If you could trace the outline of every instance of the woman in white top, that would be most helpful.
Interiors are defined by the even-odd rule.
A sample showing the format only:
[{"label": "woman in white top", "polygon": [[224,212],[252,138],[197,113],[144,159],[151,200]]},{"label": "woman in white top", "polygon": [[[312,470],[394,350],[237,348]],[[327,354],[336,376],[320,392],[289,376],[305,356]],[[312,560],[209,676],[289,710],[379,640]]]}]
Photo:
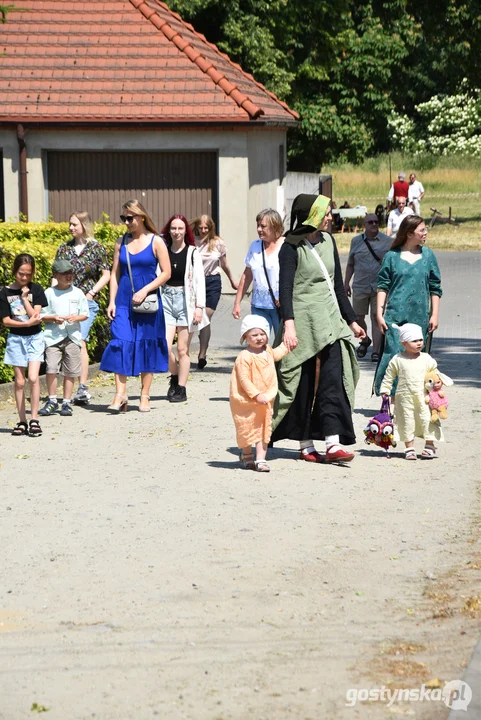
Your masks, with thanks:
[{"label": "woman in white top", "polygon": [[[195,329],[201,329],[210,323],[205,311],[205,279],[201,257],[195,246],[194,236],[184,215],[173,215],[163,229],[161,234],[167,246],[171,267],[171,276],[164,286],[162,297],[166,326],[166,334],[169,351],[169,368],[171,375],[167,397],[170,402],[183,402],[187,400],[186,385],[190,368],[190,357],[189,352],[191,340]],[[172,353],[173,340],[177,332],[177,357]]]},{"label": "woman in white top", "polygon": [[282,220],[278,212],[272,209],[267,209],[260,212],[256,217],[257,229],[259,239],[252,242],[245,260],[245,268],[240,280],[234,304],[233,313],[233,318],[240,319],[241,315],[240,303],[252,282],[253,286],[251,305],[251,313],[262,316],[268,321],[270,329],[276,334],[280,323],[278,307],[279,287],[279,252],[284,240],[283,234],[284,228]]},{"label": "woman in white top", "polygon": [[[217,235],[214,221],[208,215],[203,215],[194,219],[190,225],[195,238],[195,244],[202,258],[206,285],[206,313],[210,322],[216,309],[220,298],[222,287],[220,269],[224,271],[233,289],[237,290],[238,285],[235,281],[226,260],[226,247],[224,241]],[[201,329],[199,333],[199,350],[197,367],[200,371],[207,365],[206,357],[211,335],[211,323]]]}]

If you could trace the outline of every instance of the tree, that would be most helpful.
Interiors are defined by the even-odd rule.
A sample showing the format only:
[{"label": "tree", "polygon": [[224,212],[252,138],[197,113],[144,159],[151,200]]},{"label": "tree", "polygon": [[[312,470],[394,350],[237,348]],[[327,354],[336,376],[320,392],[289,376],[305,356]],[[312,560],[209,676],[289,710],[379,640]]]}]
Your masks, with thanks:
[{"label": "tree", "polygon": [[367,155],[389,150],[392,145],[392,125],[388,125],[388,118],[401,114],[410,117],[418,106],[441,92],[454,93],[462,78],[466,78],[468,90],[475,88],[481,72],[481,23],[480,0],[344,0],[269,0],[170,0],[170,6],[270,90],[300,113],[301,120],[297,129],[290,132],[289,155],[291,168],[315,170],[324,162],[342,158],[356,162]]},{"label": "tree", "polygon": [[413,118],[395,113],[387,120],[391,129],[394,146],[415,153],[431,153],[437,155],[446,155],[457,154],[481,157],[481,90],[477,89],[473,91],[468,89],[468,80],[464,79],[455,95],[436,95],[426,102],[416,105]]}]

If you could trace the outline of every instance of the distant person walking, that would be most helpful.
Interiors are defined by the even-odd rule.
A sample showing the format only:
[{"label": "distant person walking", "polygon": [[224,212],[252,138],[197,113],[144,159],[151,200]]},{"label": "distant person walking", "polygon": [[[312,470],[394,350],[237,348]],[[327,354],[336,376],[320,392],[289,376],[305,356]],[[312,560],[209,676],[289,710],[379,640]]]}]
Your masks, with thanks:
[{"label": "distant person walking", "polygon": [[388,194],[387,199],[392,208],[393,201],[397,198],[402,197],[406,198],[406,203],[408,198],[409,192],[409,183],[405,180],[406,174],[402,171],[398,173],[398,180],[393,183],[390,189]]},{"label": "distant person walking", "polygon": [[420,202],[423,197],[425,193],[424,188],[421,182],[416,179],[416,174],[411,172],[410,177],[409,191],[408,198],[408,202],[415,215],[420,216]]},{"label": "distant person walking", "polygon": [[[206,301],[205,311],[210,322],[220,299],[222,288],[220,269],[224,270],[233,290],[237,290],[238,286],[227,263],[227,250],[224,242],[216,233],[216,228],[213,219],[205,214],[194,219],[190,224],[195,240],[195,244],[202,259],[204,271],[206,288]],[[202,370],[207,364],[206,358],[211,335],[211,322],[199,331],[199,349],[197,369]]]},{"label": "distant person walking", "polygon": [[[138,200],[131,200],[123,205],[121,219],[128,232],[116,241],[110,284],[110,297],[107,311],[111,324],[112,339],[103,354],[100,367],[102,371],[115,373],[116,392],[112,404],[107,408],[112,412],[126,412],[128,401],[126,390],[127,377],[141,376],[139,411],[147,413],[150,409],[149,400],[153,373],[166,372],[168,368],[168,350],[164,314],[159,289],[170,277],[171,270],[167,249],[146,210]],[[140,312],[133,307],[142,305],[148,296],[155,296],[159,305],[156,312]],[[158,266],[161,272],[157,276]]]},{"label": "distant person walking", "polygon": [[284,227],[281,217],[277,211],[272,209],[266,209],[257,214],[256,218],[258,238],[251,243],[249,250],[245,259],[245,269],[240,279],[232,313],[234,319],[240,319],[241,315],[240,303],[252,283],[253,287],[251,303],[251,313],[265,317],[269,324],[270,329],[275,335],[280,324],[279,307],[279,253],[284,241]]},{"label": "distant person walking", "polygon": [[[201,256],[195,245],[194,235],[184,216],[180,214],[172,216],[162,230],[162,236],[167,247],[171,265],[172,273],[164,288],[163,296],[169,354],[169,367],[171,374],[167,396],[170,403],[187,402],[186,386],[190,368],[190,344],[195,329],[201,330],[210,323],[205,311],[206,295],[206,284]],[[177,358],[173,351],[174,338],[177,333]]]},{"label": "distant person walking", "polygon": [[412,208],[407,207],[407,201],[406,197],[396,197],[396,208],[390,212],[388,217],[386,234],[394,239],[395,239],[399,228],[403,220],[408,216],[413,214]]},{"label": "distant person walking", "polygon": [[89,310],[89,317],[81,323],[81,333],[82,339],[81,350],[82,366],[79,385],[77,392],[73,399],[74,403],[83,404],[88,403],[91,397],[87,385],[88,381],[89,359],[86,344],[88,342],[91,328],[99,311],[99,306],[95,299],[103,287],[109,283],[110,277],[110,267],[105,248],[94,239],[93,223],[87,211],[76,211],[69,217],[69,227],[72,239],[60,246],[55,259],[66,260],[72,264],[74,276],[73,286],[80,288],[87,298]]},{"label": "distant person walking", "polygon": [[[346,270],[344,285],[347,296],[351,296],[350,280],[354,276],[352,287],[352,303],[357,322],[366,332],[366,338],[361,341],[356,351],[358,359],[365,358],[369,346],[373,343],[372,362],[378,362],[382,336],[377,325],[377,280],[383,257],[392,245],[392,238],[379,231],[379,221],[375,213],[364,216],[364,232],[356,236],[352,240]],[[367,327],[365,319],[366,314],[370,314],[371,322],[372,341],[367,335]]]},{"label": "distant person walking", "polygon": [[375,382],[376,395],[380,395],[380,387],[387,367],[392,357],[403,350],[395,324],[401,326],[407,322],[420,325],[425,346],[429,334],[437,330],[440,299],[442,295],[440,270],[433,251],[426,247],[427,229],[422,217],[411,215],[404,219],[391,249],[384,257],[378,277],[377,319],[379,328],[385,337],[383,353],[376,371]]}]

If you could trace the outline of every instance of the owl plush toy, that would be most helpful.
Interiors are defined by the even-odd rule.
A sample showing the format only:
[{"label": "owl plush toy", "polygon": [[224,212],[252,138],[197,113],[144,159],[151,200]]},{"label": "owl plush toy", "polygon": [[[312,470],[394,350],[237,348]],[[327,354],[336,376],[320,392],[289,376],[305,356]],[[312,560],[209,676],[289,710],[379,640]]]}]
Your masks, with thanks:
[{"label": "owl plush toy", "polygon": [[389,398],[383,398],[381,412],[372,418],[364,430],[366,444],[373,444],[384,449],[386,453],[386,457],[389,457],[388,451],[390,447],[396,447],[396,442],[394,438],[394,423],[390,413]]}]

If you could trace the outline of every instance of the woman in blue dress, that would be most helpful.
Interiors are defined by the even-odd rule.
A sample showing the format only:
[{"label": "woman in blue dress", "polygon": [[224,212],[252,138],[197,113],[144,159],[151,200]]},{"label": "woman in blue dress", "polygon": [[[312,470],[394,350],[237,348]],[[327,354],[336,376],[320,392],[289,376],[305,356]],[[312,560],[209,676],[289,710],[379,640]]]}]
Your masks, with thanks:
[{"label": "woman in blue dress", "polygon": [[[171,269],[167,249],[145,209],[137,200],[132,200],[123,205],[121,219],[127,226],[128,232],[116,242],[110,284],[110,298],[107,312],[111,323],[112,339],[104,352],[100,366],[100,370],[115,373],[116,391],[113,402],[108,409],[114,412],[125,412],[127,408],[126,382],[128,376],[141,376],[141,393],[139,411],[149,412],[150,388],[154,373],[168,371],[168,349],[166,340],[164,315],[159,289],[170,277]],[[132,304],[141,304],[151,291],[157,291],[159,307],[157,313],[140,313],[132,311]],[[131,283],[127,262],[128,251],[134,288]],[[157,276],[157,265],[161,273]]]},{"label": "woman in blue dress", "polygon": [[400,325],[407,322],[422,326],[425,345],[429,334],[437,330],[440,299],[442,295],[440,270],[434,253],[425,246],[427,229],[422,218],[412,214],[403,220],[390,250],[385,255],[379,272],[377,284],[377,320],[379,328],[384,335],[384,348],[376,372],[374,386],[376,395],[380,395],[380,388],[388,363],[395,354],[403,351],[399,338],[399,333],[393,324]]}]

